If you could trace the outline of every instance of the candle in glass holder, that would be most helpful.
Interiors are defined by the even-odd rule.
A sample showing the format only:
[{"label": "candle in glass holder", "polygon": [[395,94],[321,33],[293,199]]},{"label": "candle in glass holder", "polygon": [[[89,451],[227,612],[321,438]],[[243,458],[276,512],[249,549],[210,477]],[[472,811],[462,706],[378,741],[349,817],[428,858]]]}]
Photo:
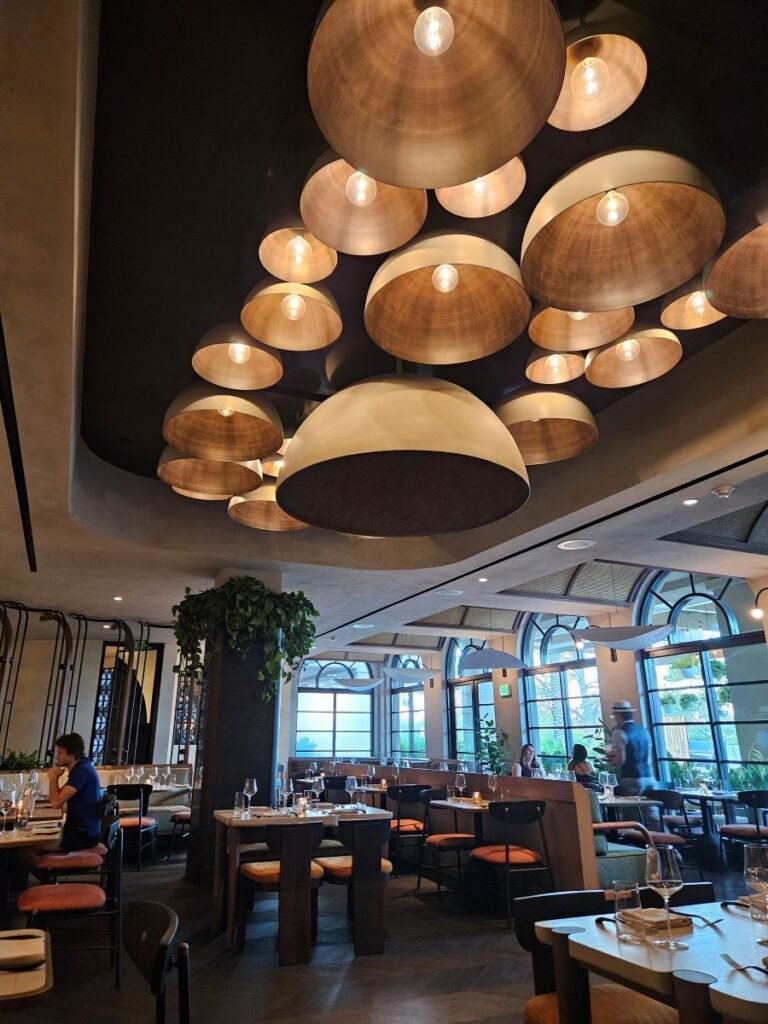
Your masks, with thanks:
[{"label": "candle in glass holder", "polygon": [[307,800],[304,796],[296,798],[295,805],[296,809],[299,816],[305,816],[307,809]]},{"label": "candle in glass holder", "polygon": [[386,790],[387,786],[387,782],[386,778],[382,778],[381,783],[381,788],[382,790]]},{"label": "candle in glass holder", "polygon": [[478,791],[474,791],[472,795],[472,800],[475,805],[482,805],[482,800],[481,793]]}]

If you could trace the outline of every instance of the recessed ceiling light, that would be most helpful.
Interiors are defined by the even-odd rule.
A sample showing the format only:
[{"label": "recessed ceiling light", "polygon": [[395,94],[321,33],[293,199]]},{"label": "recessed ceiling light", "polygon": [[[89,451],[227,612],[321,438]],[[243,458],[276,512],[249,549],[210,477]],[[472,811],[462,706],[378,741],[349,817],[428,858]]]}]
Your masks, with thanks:
[{"label": "recessed ceiling light", "polygon": [[440,589],[435,591],[436,596],[441,596],[452,597],[459,596],[463,594],[463,590],[459,589]]},{"label": "recessed ceiling light", "polygon": [[113,599],[114,601],[121,602],[123,599],[123,597],[118,595],[116,596],[114,596]]},{"label": "recessed ceiling light", "polygon": [[694,506],[698,503],[698,499],[692,498],[684,499],[682,503],[685,506]]},{"label": "recessed ceiling light", "polygon": [[375,624],[371,623],[355,623],[352,628],[359,629],[368,629],[375,628]]},{"label": "recessed ceiling light", "polygon": [[479,577],[477,581],[481,583],[486,583],[488,582],[488,578],[484,577]]},{"label": "recessed ceiling light", "polygon": [[557,544],[558,549],[567,551],[580,550],[590,548],[596,545],[597,541],[586,539],[574,539],[564,541]]}]

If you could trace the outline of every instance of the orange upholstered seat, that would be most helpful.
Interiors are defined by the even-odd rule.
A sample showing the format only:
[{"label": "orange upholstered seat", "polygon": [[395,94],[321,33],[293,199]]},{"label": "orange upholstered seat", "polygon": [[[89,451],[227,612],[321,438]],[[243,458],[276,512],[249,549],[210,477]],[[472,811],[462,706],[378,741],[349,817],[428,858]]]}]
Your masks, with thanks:
[{"label": "orange upholstered seat", "polygon": [[452,834],[432,834],[426,838],[425,843],[429,846],[437,848],[441,848],[450,847],[462,849],[469,849],[475,844],[475,838],[473,834],[454,833]]},{"label": "orange upholstered seat", "polygon": [[151,817],[125,817],[120,819],[120,824],[122,828],[148,828],[157,825],[157,820]]},{"label": "orange upholstered seat", "polygon": [[97,910],[105,905],[106,893],[99,886],[92,884],[50,884],[29,888],[20,893],[17,902],[18,910],[23,913],[43,913]]},{"label": "orange upholstered seat", "polygon": [[[280,861],[250,862],[240,865],[240,873],[251,882],[262,885],[275,886],[279,884],[280,876]],[[310,865],[310,878],[314,881],[320,881],[323,876],[323,868],[313,861]]]},{"label": "orange upholstered seat", "polygon": [[184,811],[180,811],[173,814],[170,819],[172,823],[181,823],[179,824],[188,823],[191,821],[191,811],[188,810]]},{"label": "orange upholstered seat", "polygon": [[[352,874],[352,865],[353,861],[352,856],[340,856],[338,857],[316,858],[313,863],[320,866],[325,875],[330,879],[349,879]],[[381,858],[381,873],[388,875],[392,873],[393,867],[392,863],[386,858]]]},{"label": "orange upholstered seat", "polygon": [[684,815],[670,814],[663,816],[663,821],[665,825],[672,827],[680,827],[684,828],[687,825],[694,827],[702,826],[702,820],[701,816],[695,815],[688,815],[687,822]]},{"label": "orange upholstered seat", "polygon": [[103,864],[103,858],[99,853],[88,850],[65,853],[55,853],[42,855],[35,859],[34,864],[35,869],[63,872],[70,870],[80,870],[99,869]]},{"label": "orange upholstered seat", "polygon": [[[592,1024],[611,1024],[620,1017],[622,1024],[678,1024],[678,1013],[673,1009],[659,1002],[622,986],[609,984],[590,987],[590,995]],[[556,992],[536,996],[529,1000],[523,1008],[523,1024],[559,1024],[559,1018]]]},{"label": "orange upholstered seat", "polygon": [[[720,827],[720,834],[727,837],[730,836],[738,838],[757,838],[758,834],[757,827],[753,824],[725,824]],[[763,827],[760,832],[762,838],[768,838],[768,828]]]},{"label": "orange upholstered seat", "polygon": [[418,833],[423,831],[424,826],[423,822],[417,819],[403,818],[399,820],[393,819],[391,825],[391,830],[402,834],[413,833]]},{"label": "orange upholstered seat", "polygon": [[[665,832],[649,831],[651,838],[656,846],[683,846],[686,842],[685,838],[679,835]],[[620,831],[621,839],[631,844],[637,843],[644,847],[647,845],[647,838],[643,833],[636,829],[624,829]]]},{"label": "orange upholstered seat", "polygon": [[[493,845],[477,847],[471,851],[470,856],[490,864],[503,866],[506,862],[505,852],[505,845]],[[510,845],[508,864],[532,864],[541,862],[542,858],[538,852],[521,846]]]}]

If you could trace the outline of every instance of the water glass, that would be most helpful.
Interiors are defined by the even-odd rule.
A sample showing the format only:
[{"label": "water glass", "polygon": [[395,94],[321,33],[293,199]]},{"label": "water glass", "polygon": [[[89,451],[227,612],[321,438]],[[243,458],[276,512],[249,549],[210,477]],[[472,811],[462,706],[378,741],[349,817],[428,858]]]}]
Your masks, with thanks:
[{"label": "water glass", "polygon": [[246,799],[243,793],[239,791],[234,793],[233,808],[233,817],[237,818],[241,818],[244,816],[246,804]]},{"label": "water glass", "polygon": [[768,846],[757,844],[745,844],[744,849],[744,869],[743,873],[745,882],[755,895],[749,898],[752,920],[763,922],[768,921]]},{"label": "water glass", "polygon": [[498,776],[494,773],[488,773],[487,776],[488,788],[491,793],[493,799],[495,802],[499,783]]},{"label": "water glass", "polygon": [[639,887],[636,881],[622,880],[613,880],[612,885],[617,936],[620,942],[631,944],[641,944],[645,942],[644,928],[631,920],[626,920],[624,915],[637,913],[641,908]]}]

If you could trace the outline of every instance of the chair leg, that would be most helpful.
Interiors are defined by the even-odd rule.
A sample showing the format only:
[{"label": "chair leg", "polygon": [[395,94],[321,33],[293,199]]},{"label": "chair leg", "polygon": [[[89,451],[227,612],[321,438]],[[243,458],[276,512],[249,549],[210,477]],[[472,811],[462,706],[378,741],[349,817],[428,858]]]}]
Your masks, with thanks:
[{"label": "chair leg", "polygon": [[460,887],[463,885],[462,872],[462,866],[461,851],[457,850],[456,852],[457,858],[457,872],[459,885]]},{"label": "chair leg", "polygon": [[118,909],[113,917],[112,936],[113,945],[115,953],[114,961],[115,971],[115,989],[121,988],[121,915],[118,903]]},{"label": "chair leg", "polygon": [[238,884],[236,923],[236,940],[235,944],[237,952],[242,952],[245,946],[249,900],[253,887],[247,884],[243,878],[238,878]]},{"label": "chair leg", "polygon": [[442,896],[442,889],[441,885],[442,875],[442,859],[440,850],[436,848],[434,851],[434,858],[436,870],[437,892],[439,901]]},{"label": "chair leg", "polygon": [[510,882],[511,884],[510,872],[507,867],[505,870],[505,893],[506,915],[506,926],[507,930],[511,930],[511,895]]},{"label": "chair leg", "polygon": [[420,890],[421,881],[422,877],[423,859],[424,848],[425,844],[422,839],[419,845],[419,851],[417,873],[417,878],[416,891]]},{"label": "chair leg", "polygon": [[316,941],[318,933],[318,899],[319,887],[313,887],[311,891],[311,938],[314,943]]}]

